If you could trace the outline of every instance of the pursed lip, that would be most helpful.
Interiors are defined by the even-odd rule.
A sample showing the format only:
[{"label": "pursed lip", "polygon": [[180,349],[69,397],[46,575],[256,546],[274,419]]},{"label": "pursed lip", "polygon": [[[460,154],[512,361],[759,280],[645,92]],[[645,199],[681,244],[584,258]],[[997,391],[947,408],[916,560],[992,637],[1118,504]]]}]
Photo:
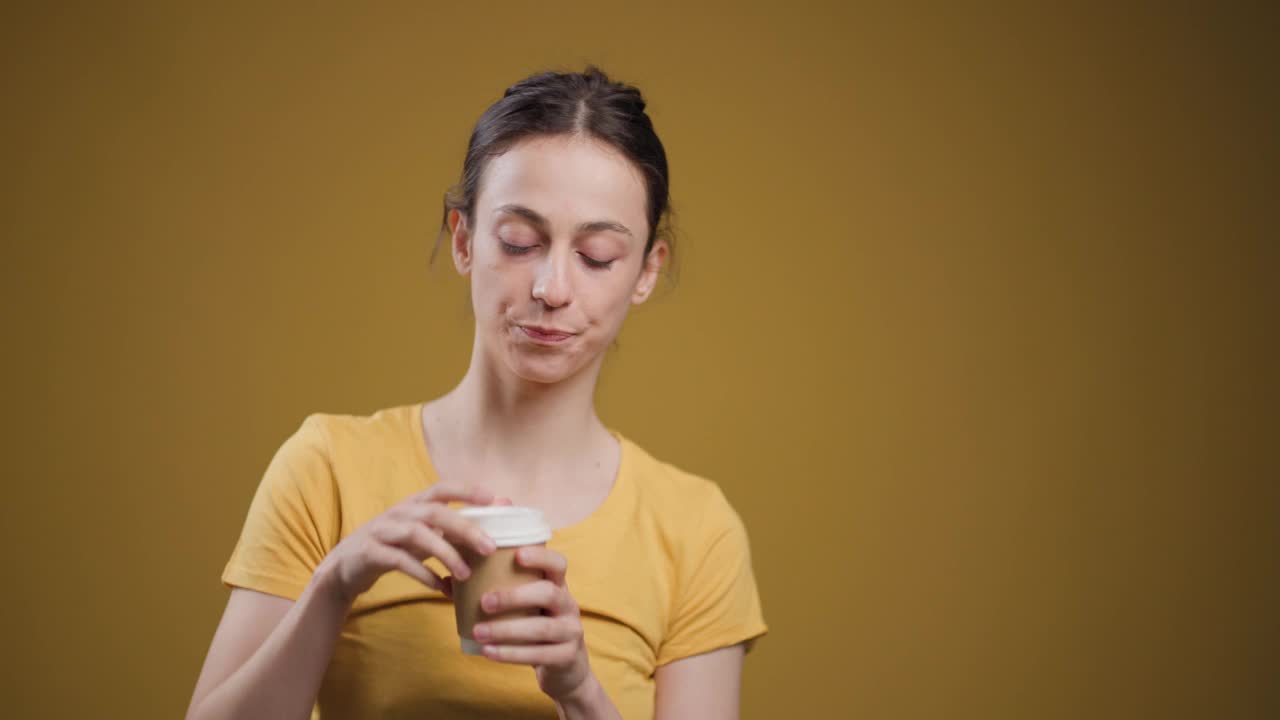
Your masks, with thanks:
[{"label": "pursed lip", "polygon": [[533,325],[519,325],[520,329],[529,337],[540,342],[559,342],[573,336],[575,333],[564,330]]}]

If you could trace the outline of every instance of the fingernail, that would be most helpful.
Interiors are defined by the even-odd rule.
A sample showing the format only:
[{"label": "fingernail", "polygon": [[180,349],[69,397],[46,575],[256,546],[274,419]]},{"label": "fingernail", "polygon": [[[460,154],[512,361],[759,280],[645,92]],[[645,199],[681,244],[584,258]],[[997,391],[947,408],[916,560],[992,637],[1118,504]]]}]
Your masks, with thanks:
[{"label": "fingernail", "polygon": [[487,555],[492,553],[496,551],[496,545],[493,541],[489,540],[484,540],[481,545],[481,549],[483,553]]},{"label": "fingernail", "polygon": [[489,638],[490,631],[488,625],[478,624],[473,627],[473,633],[474,639],[483,641]]},{"label": "fingernail", "polygon": [[497,606],[497,596],[492,593],[483,595],[482,600],[482,607],[486,610],[493,611]]},{"label": "fingernail", "polygon": [[456,574],[458,579],[461,581],[465,581],[471,574],[470,569],[466,566],[461,566]]}]

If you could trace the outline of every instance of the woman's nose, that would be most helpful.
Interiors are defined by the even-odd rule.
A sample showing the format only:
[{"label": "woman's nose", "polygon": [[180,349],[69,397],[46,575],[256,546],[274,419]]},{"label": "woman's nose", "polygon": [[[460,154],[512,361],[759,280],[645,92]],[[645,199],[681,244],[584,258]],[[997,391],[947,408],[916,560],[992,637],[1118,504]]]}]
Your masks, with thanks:
[{"label": "woman's nose", "polygon": [[549,307],[559,307],[569,304],[572,299],[572,295],[568,273],[569,258],[562,257],[557,253],[547,253],[539,265],[533,287],[533,297],[541,301]]}]

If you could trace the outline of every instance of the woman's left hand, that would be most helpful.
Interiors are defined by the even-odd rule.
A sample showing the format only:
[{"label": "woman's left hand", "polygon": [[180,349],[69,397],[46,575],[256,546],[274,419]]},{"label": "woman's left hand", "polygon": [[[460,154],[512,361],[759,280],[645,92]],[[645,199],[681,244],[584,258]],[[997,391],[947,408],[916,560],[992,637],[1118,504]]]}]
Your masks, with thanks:
[{"label": "woman's left hand", "polygon": [[516,562],[523,567],[544,571],[545,579],[516,587],[487,593],[481,599],[482,609],[491,614],[516,609],[541,609],[543,615],[490,621],[474,625],[473,635],[483,646],[483,655],[498,662],[533,665],[541,690],[556,702],[564,702],[590,685],[592,677],[578,605],[569,592],[566,583],[567,559],[561,554],[544,546],[526,546],[516,552]]}]

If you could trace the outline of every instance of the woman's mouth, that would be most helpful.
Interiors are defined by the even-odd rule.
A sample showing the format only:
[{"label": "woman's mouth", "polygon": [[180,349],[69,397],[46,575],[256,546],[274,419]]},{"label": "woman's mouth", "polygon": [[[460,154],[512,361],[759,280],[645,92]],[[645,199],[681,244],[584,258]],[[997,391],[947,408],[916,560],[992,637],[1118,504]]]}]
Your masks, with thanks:
[{"label": "woman's mouth", "polygon": [[558,329],[527,325],[520,325],[519,328],[527,337],[541,344],[554,344],[562,342],[574,336],[574,333]]}]

